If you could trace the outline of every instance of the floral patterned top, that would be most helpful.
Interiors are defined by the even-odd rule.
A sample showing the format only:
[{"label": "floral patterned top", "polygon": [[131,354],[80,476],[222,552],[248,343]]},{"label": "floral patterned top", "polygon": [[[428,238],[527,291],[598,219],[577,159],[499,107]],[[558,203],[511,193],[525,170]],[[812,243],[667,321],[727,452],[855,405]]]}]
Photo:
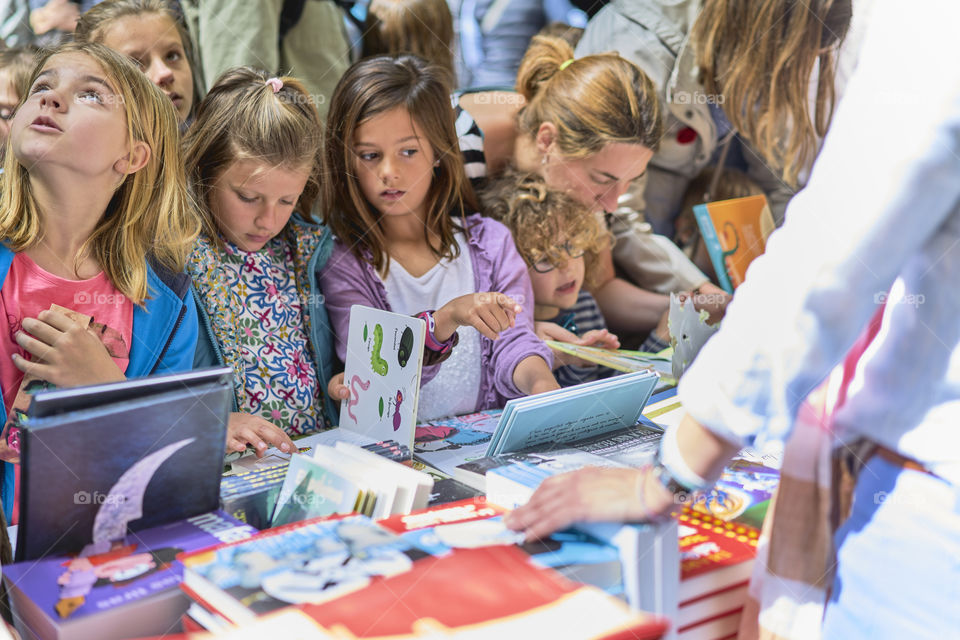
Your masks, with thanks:
[{"label": "floral patterned top", "polygon": [[228,304],[236,310],[237,334],[245,377],[244,386],[246,393],[238,409],[284,427],[287,432],[297,436],[324,429],[323,417],[317,413],[321,406],[319,385],[305,326],[301,299],[294,279],[295,267],[292,246],[277,236],[258,252],[245,252],[227,241],[223,261],[227,295],[232,298]]}]

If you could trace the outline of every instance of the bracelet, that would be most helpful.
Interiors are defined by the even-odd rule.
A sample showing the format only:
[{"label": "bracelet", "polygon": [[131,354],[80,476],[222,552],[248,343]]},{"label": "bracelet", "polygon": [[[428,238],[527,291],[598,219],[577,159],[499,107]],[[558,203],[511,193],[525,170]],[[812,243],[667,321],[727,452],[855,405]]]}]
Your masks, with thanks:
[{"label": "bracelet", "polygon": [[676,493],[675,487],[680,487],[688,494],[701,490],[709,489],[713,483],[703,478],[691,469],[684,459],[679,449],[677,437],[677,427],[666,429],[661,441],[655,460],[655,474],[664,486]]},{"label": "bracelet", "polygon": [[443,354],[449,352],[456,342],[457,332],[454,332],[445,342],[440,342],[436,339],[435,332],[436,324],[433,315],[433,310],[419,312],[415,317],[423,319],[426,323],[425,345],[429,350]]},{"label": "bracelet", "polygon": [[640,468],[641,474],[638,482],[637,495],[638,501],[644,513],[643,517],[643,521],[652,523],[664,521],[669,519],[669,515],[654,513],[647,505],[645,497],[645,490],[647,478],[655,471],[651,464],[647,464]]}]

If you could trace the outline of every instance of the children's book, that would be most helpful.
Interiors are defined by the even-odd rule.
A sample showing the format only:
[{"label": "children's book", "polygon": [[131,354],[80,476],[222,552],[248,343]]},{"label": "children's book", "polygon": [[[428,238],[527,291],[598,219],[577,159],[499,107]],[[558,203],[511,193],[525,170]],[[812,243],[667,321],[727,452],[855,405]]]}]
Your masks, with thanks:
[{"label": "children's book", "polygon": [[277,502],[271,523],[273,527],[313,518],[337,514],[345,514],[362,511],[370,501],[368,497],[369,493],[361,486],[362,479],[360,474],[336,470],[328,463],[329,457],[326,453],[319,459],[296,455],[292,456]]},{"label": "children's book", "polygon": [[558,532],[539,540],[525,541],[523,535],[508,529],[503,522],[504,509],[481,498],[474,498],[433,507],[404,516],[396,516],[380,521],[381,525],[399,534],[411,543],[435,556],[447,555],[455,550],[498,545],[517,545],[529,555],[535,564],[556,570],[571,580],[597,586],[617,596],[622,592],[620,557],[616,548],[583,532],[572,530]]},{"label": "children's book", "polygon": [[415,432],[414,455],[416,459],[451,477],[457,465],[467,461],[485,456],[502,411],[498,408],[465,415],[439,419],[418,425]]},{"label": "children's book", "polygon": [[16,552],[17,561],[84,550],[87,554],[101,552],[130,532],[217,510],[226,439],[226,424],[232,396],[231,369],[222,367],[199,375],[195,372],[78,388],[41,392],[34,396],[30,414],[22,429],[21,515]]},{"label": "children's book", "polygon": [[762,194],[746,197],[695,205],[693,211],[720,284],[730,294],[744,281],[747,268],[753,260],[764,252],[767,238],[775,226],[766,198]]},{"label": "children's book", "polygon": [[293,604],[316,603],[339,597],[367,586],[374,577],[392,575],[411,570],[413,560],[427,555],[363,515],[308,520],[263,531],[248,540],[179,556],[185,567],[183,588],[191,598],[204,604],[206,608],[236,624],[253,621],[259,616]]},{"label": "children's book", "polygon": [[280,465],[256,470],[240,470],[224,476],[221,482],[220,493],[221,509],[233,517],[259,529],[268,528],[287,472],[287,465]]},{"label": "children's book", "polygon": [[412,449],[414,438],[426,326],[422,319],[354,304],[351,309],[346,352],[344,383],[350,390],[350,398],[341,402],[340,429],[359,433],[375,441],[392,439]]},{"label": "children's book", "polygon": [[178,587],[183,575],[183,566],[174,559],[178,553],[251,537],[257,531],[221,512],[213,512],[143,530],[118,541],[103,553],[85,556],[49,556],[42,559],[3,566],[3,576],[11,594],[17,625],[24,638],[35,637],[47,640],[116,639],[163,633],[169,631],[171,623],[186,611],[189,603]]},{"label": "children's book", "polygon": [[638,640],[660,638],[669,625],[662,619],[630,608],[625,603],[595,587],[576,584],[552,570],[536,566],[523,551],[510,544],[456,550],[440,557],[428,556],[416,561],[410,571],[373,581],[366,588],[319,605],[302,605],[301,609],[324,627],[342,633],[344,638],[413,639],[444,638],[464,640],[483,638],[549,638],[559,640],[614,638]]},{"label": "children's book", "polygon": [[711,594],[718,593],[735,585],[742,586],[749,581],[755,556],[759,533],[751,528],[726,522],[717,518],[684,509],[678,516],[681,577],[678,600],[680,607]]},{"label": "children's book", "polygon": [[656,373],[646,370],[508,401],[489,444],[486,455],[496,455],[551,446],[568,445],[574,441],[605,434],[636,424],[659,379]]},{"label": "children's book", "polygon": [[654,392],[676,385],[676,381],[672,376],[671,364],[672,360],[672,349],[668,348],[657,354],[646,352],[622,349],[608,349],[592,346],[571,344],[547,339],[545,343],[554,350],[563,353],[621,372],[651,371],[659,374],[661,378]]}]

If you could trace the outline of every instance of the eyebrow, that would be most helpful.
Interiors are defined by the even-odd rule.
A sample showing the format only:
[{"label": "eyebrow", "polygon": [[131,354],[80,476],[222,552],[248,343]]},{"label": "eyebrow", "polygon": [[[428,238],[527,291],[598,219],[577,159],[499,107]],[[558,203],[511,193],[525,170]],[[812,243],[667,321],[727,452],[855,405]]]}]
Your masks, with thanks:
[{"label": "eyebrow", "polygon": [[[92,75],[87,75],[80,78],[84,82],[92,82],[103,86],[112,93],[116,91],[102,78]],[[38,74],[35,81],[43,77],[50,76],[55,78],[59,77],[59,73],[57,69],[47,69]]]},{"label": "eyebrow", "polygon": [[608,172],[600,170],[595,170],[595,172],[615,182],[619,182],[620,178]]},{"label": "eyebrow", "polygon": [[[415,135],[411,135],[396,141],[394,144],[398,144],[406,142],[410,140],[419,140],[419,136]],[[355,146],[362,146],[377,147],[378,145],[374,143],[359,141],[355,142]]]}]

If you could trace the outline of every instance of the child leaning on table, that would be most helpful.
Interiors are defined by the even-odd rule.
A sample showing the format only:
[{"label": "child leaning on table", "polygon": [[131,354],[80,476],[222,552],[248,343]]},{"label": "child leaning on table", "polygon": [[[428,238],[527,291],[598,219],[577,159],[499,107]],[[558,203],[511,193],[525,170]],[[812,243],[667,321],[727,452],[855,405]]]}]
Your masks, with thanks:
[{"label": "child leaning on table", "polygon": [[[542,176],[509,171],[503,178],[492,185],[482,196],[486,215],[496,218],[510,229],[519,253],[526,262],[534,293],[534,316],[536,332],[541,339],[613,349],[620,347],[619,338],[607,330],[604,318],[594,298],[581,287],[596,275],[596,259],[599,252],[610,245],[611,237],[602,221],[587,208],[561,191],[548,189]],[[612,371],[558,352],[555,356],[555,378],[564,387],[605,377]]]}]

